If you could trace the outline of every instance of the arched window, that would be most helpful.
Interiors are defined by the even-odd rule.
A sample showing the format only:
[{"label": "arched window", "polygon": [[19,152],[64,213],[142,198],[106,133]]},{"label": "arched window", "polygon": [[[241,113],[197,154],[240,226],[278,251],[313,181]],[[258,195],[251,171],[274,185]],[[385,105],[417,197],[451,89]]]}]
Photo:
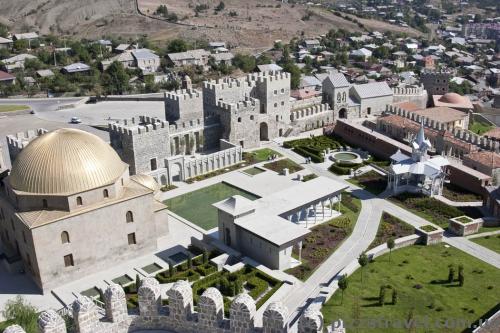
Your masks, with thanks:
[{"label": "arched window", "polygon": [[254,120],[254,116],[252,114],[250,117],[250,120]]},{"label": "arched window", "polygon": [[71,243],[70,242],[69,233],[67,231],[63,231],[61,234],[61,240],[63,244]]},{"label": "arched window", "polygon": [[340,91],[337,95],[337,103],[340,103],[341,101],[341,95]]},{"label": "arched window", "polygon": [[83,201],[82,197],[78,196],[76,199],[77,205],[79,206],[83,205]]},{"label": "arched window", "polygon": [[109,193],[107,189],[104,189],[103,192],[103,196],[104,198],[108,198],[109,197]]},{"label": "arched window", "polygon": [[131,211],[127,211],[126,216],[126,222],[129,223],[134,222],[133,213]]},{"label": "arched window", "polygon": [[48,203],[46,199],[42,199],[42,207],[45,209],[49,208],[48,207]]},{"label": "arched window", "polygon": [[238,117],[238,122],[241,122],[242,120],[242,118],[240,117]]},{"label": "arched window", "polygon": [[343,97],[342,98],[343,102],[346,102],[346,92],[343,92]]}]

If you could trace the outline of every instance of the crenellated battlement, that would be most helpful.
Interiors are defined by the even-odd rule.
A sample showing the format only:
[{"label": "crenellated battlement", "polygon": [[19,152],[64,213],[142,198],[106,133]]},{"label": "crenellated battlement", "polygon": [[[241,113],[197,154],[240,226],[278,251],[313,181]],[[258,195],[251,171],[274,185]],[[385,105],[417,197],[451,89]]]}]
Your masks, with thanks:
[{"label": "crenellated battlement", "polygon": [[423,121],[425,127],[439,131],[448,131],[454,138],[474,145],[486,150],[496,151],[500,146],[499,141],[487,137],[478,135],[466,129],[452,128],[443,123],[431,119],[392,105],[387,105],[386,110],[388,113],[400,116],[419,123]]},{"label": "crenellated battlement", "polygon": [[6,138],[9,149],[14,148],[21,150],[25,147],[34,139],[48,132],[49,131],[43,128],[38,129],[25,131],[26,132],[19,132],[14,135],[7,135]]},{"label": "crenellated battlement", "polygon": [[424,94],[425,92],[423,85],[417,86],[409,86],[407,85],[403,87],[394,87],[392,88],[394,96],[395,95],[414,95],[418,96]]},{"label": "crenellated battlement", "polygon": [[252,86],[251,82],[246,79],[246,77],[240,78],[223,77],[215,80],[209,80],[203,82],[203,88],[209,90],[213,91],[231,89],[247,86],[249,87]]},{"label": "crenellated battlement", "polygon": [[315,105],[301,109],[291,111],[291,119],[292,121],[297,120],[308,117],[314,116],[316,115],[324,112],[331,111],[329,105],[325,103],[326,104],[321,104]]},{"label": "crenellated battlement", "polygon": [[158,118],[146,116],[139,116],[139,118],[124,119],[122,122],[108,123],[108,128],[111,133],[130,136],[139,135],[163,129],[169,130],[169,124],[167,121],[158,119]]},{"label": "crenellated battlement", "polygon": [[177,90],[169,92],[165,92],[164,95],[165,100],[178,101],[188,100],[202,97],[202,92],[198,90],[194,89],[179,89],[181,90]]},{"label": "crenellated battlement", "polygon": [[250,82],[254,81],[260,83],[277,81],[286,80],[290,79],[290,75],[288,72],[276,71],[270,71],[268,72],[251,73],[247,75],[247,80]]},{"label": "crenellated battlement", "polygon": [[235,112],[248,108],[248,107],[257,106],[259,105],[259,100],[254,98],[247,98],[246,100],[235,103],[229,103],[221,101],[217,102],[217,106],[224,111]]},{"label": "crenellated battlement", "polygon": [[263,83],[281,81],[290,79],[290,74],[287,72],[264,72],[260,73],[250,73],[245,77],[236,78],[226,77],[214,80],[204,81],[203,84],[204,89],[213,91],[220,90],[232,89],[244,87],[252,87],[258,84]]},{"label": "crenellated battlement", "polygon": [[[131,314],[127,310],[127,301],[122,286],[115,284],[110,284],[104,293],[105,305],[104,309],[99,308],[90,298],[83,296],[74,301],[71,306],[72,314],[75,324],[75,333],[126,333],[131,331],[148,330],[161,330],[182,333],[195,332],[218,333],[285,333],[290,332],[288,320],[289,312],[282,303],[270,303],[262,315],[262,328],[255,324],[257,313],[255,301],[247,294],[240,294],[233,299],[229,309],[230,317],[225,319],[223,297],[218,289],[211,287],[205,290],[198,300],[198,311],[194,310],[193,292],[190,285],[187,281],[178,281],[167,291],[168,305],[163,306],[161,288],[159,282],[153,278],[145,278],[140,285],[138,292],[138,313]],[[41,312],[38,322],[39,333],[67,333],[66,327],[61,316],[52,310]],[[298,333],[306,333],[323,332],[324,328],[323,317],[320,311],[310,309],[304,312],[298,322]],[[4,332],[17,333],[25,333],[18,325],[12,325]]]}]

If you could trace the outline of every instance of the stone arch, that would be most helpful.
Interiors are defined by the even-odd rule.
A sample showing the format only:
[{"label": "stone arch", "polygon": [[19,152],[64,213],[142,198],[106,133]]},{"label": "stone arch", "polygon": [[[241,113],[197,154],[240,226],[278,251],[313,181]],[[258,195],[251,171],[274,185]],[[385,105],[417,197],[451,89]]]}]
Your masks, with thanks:
[{"label": "stone arch", "polygon": [[255,301],[247,294],[239,294],[233,301],[230,308],[231,327],[235,327],[247,329],[250,329],[254,327],[254,319],[256,311]]},{"label": "stone arch", "polygon": [[263,141],[268,141],[269,139],[269,135],[268,131],[269,131],[267,123],[263,122],[261,123],[260,124],[260,140]]},{"label": "stone arch", "polygon": [[176,163],[171,164],[169,170],[171,181],[181,181],[183,180],[182,167],[180,163],[176,162]]},{"label": "stone arch", "polygon": [[346,119],[347,117],[347,112],[346,108],[341,108],[339,111],[339,118],[342,119]]},{"label": "stone arch", "polygon": [[287,308],[283,304],[279,302],[273,302],[267,307],[263,314],[263,328],[265,333],[270,332],[287,332],[288,326],[287,322],[288,312]]}]

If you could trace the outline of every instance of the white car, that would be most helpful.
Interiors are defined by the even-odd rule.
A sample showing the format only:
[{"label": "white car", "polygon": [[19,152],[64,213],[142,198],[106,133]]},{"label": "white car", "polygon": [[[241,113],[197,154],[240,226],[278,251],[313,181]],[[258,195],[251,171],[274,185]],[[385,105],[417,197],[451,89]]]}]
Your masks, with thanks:
[{"label": "white car", "polygon": [[77,117],[72,117],[70,121],[70,123],[77,124],[81,123],[81,119]]}]

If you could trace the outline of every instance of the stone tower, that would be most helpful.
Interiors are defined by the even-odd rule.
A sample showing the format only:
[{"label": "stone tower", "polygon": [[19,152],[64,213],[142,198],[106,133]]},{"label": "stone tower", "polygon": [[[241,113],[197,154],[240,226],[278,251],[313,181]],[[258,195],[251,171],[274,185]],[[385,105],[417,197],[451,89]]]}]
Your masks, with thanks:
[{"label": "stone tower", "polygon": [[432,95],[443,95],[449,92],[449,82],[451,75],[451,73],[447,71],[424,70],[421,74],[421,82],[424,86],[425,90],[427,90],[428,95],[432,98]]},{"label": "stone tower", "polygon": [[[198,119],[203,119],[204,117],[203,99],[201,91],[190,89],[183,89],[170,92],[165,92],[164,95],[165,118],[168,122],[191,121]],[[184,79],[183,84],[184,86]]]}]

